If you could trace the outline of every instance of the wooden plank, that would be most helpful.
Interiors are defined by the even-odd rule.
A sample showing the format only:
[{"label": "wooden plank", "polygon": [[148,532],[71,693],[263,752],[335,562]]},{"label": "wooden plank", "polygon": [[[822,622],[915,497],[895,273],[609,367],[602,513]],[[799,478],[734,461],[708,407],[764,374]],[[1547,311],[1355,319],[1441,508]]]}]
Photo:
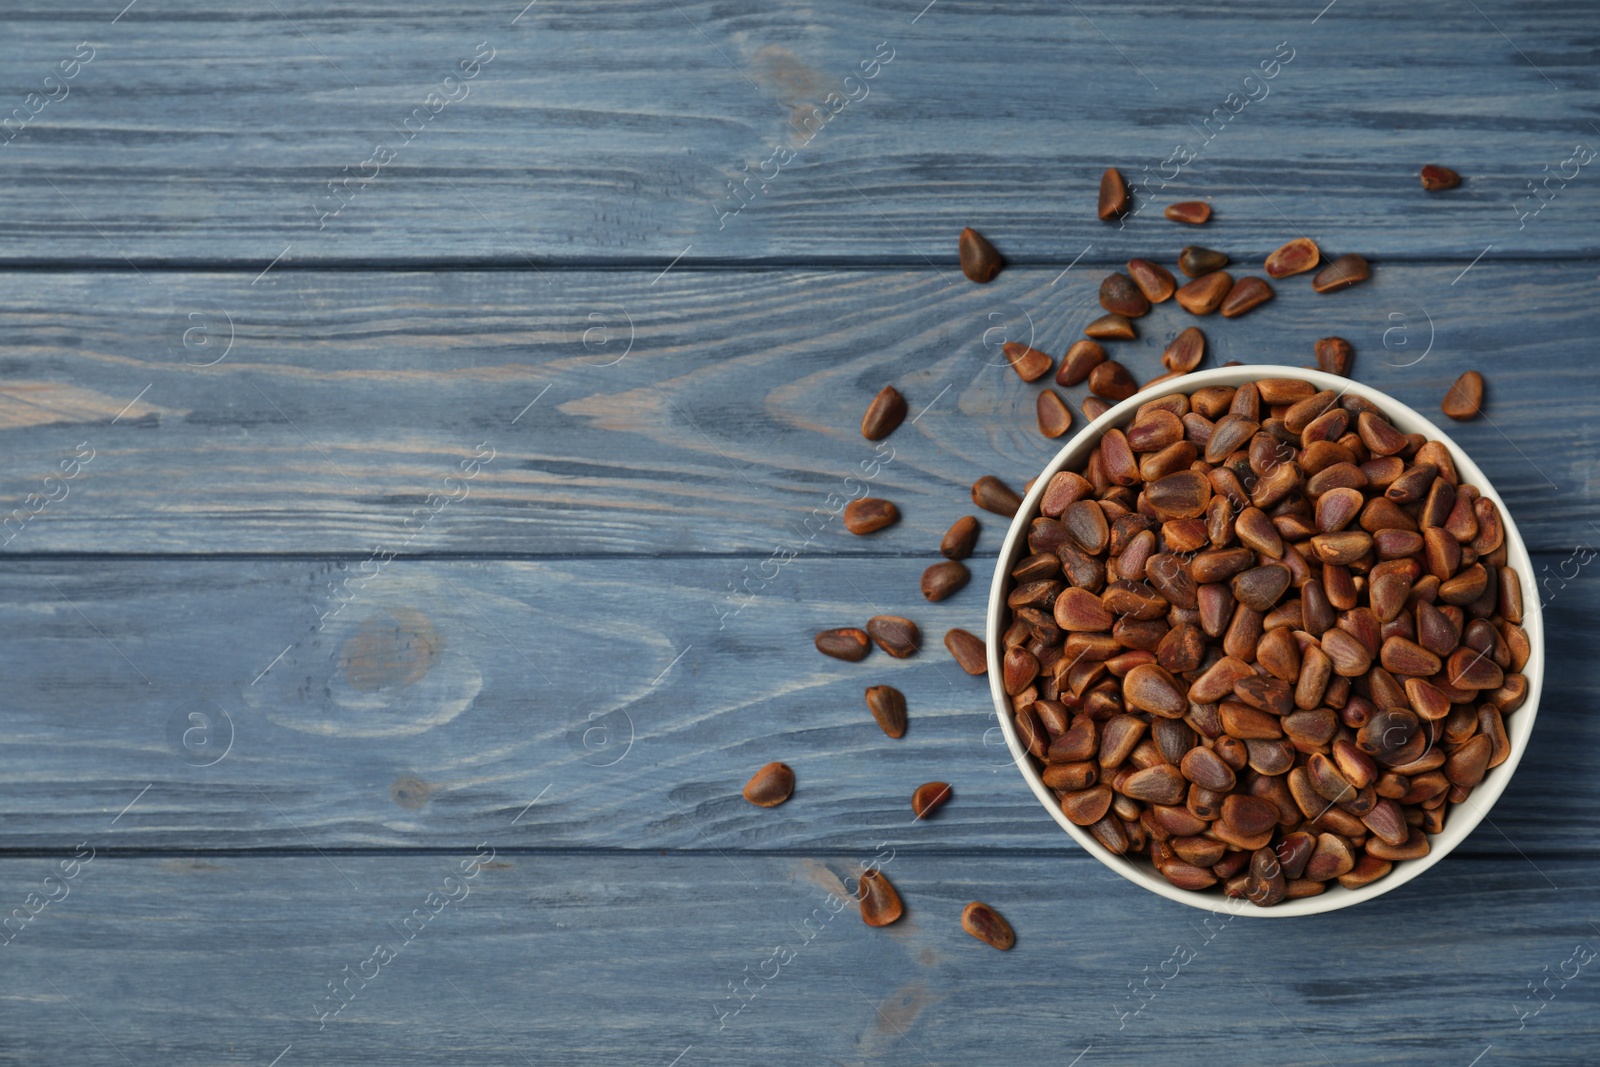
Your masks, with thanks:
[{"label": "wooden plank", "polygon": [[[403,554],[767,553],[797,544],[808,554],[925,554],[968,505],[971,482],[992,472],[1020,487],[1057,449],[1035,429],[1035,387],[1018,381],[997,349],[1004,339],[1027,340],[1058,356],[1095,315],[1100,271],[1013,270],[985,288],[927,271],[597,272],[544,275],[491,272],[230,274],[9,273],[0,279],[0,423],[9,459],[0,480],[5,552],[333,552],[361,558],[380,544]],[[1591,422],[1600,369],[1572,339],[1600,335],[1591,264],[1478,264],[1381,267],[1371,283],[1329,297],[1312,294],[1303,277],[1282,283],[1276,301],[1240,320],[1205,319],[1212,361],[1308,363],[1314,339],[1337,332],[1357,346],[1356,376],[1439,419],[1438,401],[1461,370],[1480,366],[1489,376],[1488,418],[1448,427],[1494,480],[1536,550],[1592,544],[1599,515],[1590,449],[1572,443]],[[1141,379],[1160,373],[1160,350],[1191,318],[1169,302],[1141,321],[1142,340],[1111,346]],[[907,395],[913,414],[877,455],[856,429],[871,395],[891,381]],[[869,539],[849,536],[837,517],[845,499],[869,491],[898,502],[901,525]],[[67,484],[44,481],[82,447],[94,455]],[[481,445],[495,454],[469,482],[455,482]],[[994,550],[1001,523],[990,518],[982,551]],[[431,515],[429,494],[456,501]]]},{"label": "wooden plank", "polygon": [[[1077,851],[1022,785],[999,736],[984,682],[959,671],[939,644],[952,625],[981,632],[989,567],[979,563],[974,584],[942,604],[928,605],[915,590],[923,560],[794,560],[746,602],[723,597],[743,560],[415,561],[341,571],[326,561],[23,561],[6,568],[0,595],[0,634],[7,650],[6,715],[0,733],[0,848],[46,848],[81,839],[147,789],[116,830],[126,848],[452,847],[506,827],[506,842],[526,847],[744,851],[869,847],[882,839],[912,850],[954,848]],[[1587,571],[1553,593],[1546,620],[1551,668],[1533,742],[1510,789],[1464,848],[1473,854],[1596,855],[1600,785],[1588,771],[1600,737],[1593,706],[1600,666],[1588,652],[1597,638],[1597,579]],[[810,645],[816,630],[861,622],[879,610],[906,613],[923,627],[924,653],[902,662],[877,652],[859,665],[823,658]],[[799,778],[794,798],[777,810],[754,809],[738,795],[749,775],[771,759],[790,763]],[[870,684],[892,684],[906,693],[912,725],[903,740],[888,740],[870,718],[861,695]],[[931,822],[914,824],[908,800],[919,783],[949,781],[956,796]]]},{"label": "wooden plank", "polygon": [[[1427,877],[1357,909],[1281,923],[1191,910],[1138,891],[1095,862],[1051,857],[926,856],[872,849],[780,858],[537,856],[475,850],[476,843],[444,855],[94,858],[51,890],[59,896],[6,944],[0,998],[15,1019],[6,1050],[19,1062],[45,1062],[69,1047],[73,1064],[352,1063],[432,1064],[442,1062],[702,1065],[749,1063],[905,1064],[1234,1062],[1244,1049],[1270,1050],[1271,1062],[1294,1065],[1482,1062],[1581,1063],[1600,1039],[1600,986],[1592,975],[1599,936],[1572,893],[1595,880],[1598,861],[1448,860]],[[892,928],[865,928],[850,906],[834,914],[845,880],[876,856],[905,899],[907,915]],[[1016,948],[1001,955],[960,930],[959,910],[974,897],[992,903],[1017,929]],[[39,892],[57,858],[0,860],[8,908]],[[735,1000],[728,987],[748,980],[749,997]]]},{"label": "wooden plank", "polygon": [[[800,13],[707,3],[547,1],[518,16],[516,4],[447,2],[399,15],[379,0],[238,7],[197,1],[135,7],[114,20],[87,7],[8,13],[0,54],[8,209],[0,224],[0,262],[224,262],[240,265],[400,262],[681,263],[784,262],[955,264],[955,233],[976,224],[1018,262],[1064,264],[1088,249],[1104,263],[1201,238],[1257,257],[1303,230],[1334,248],[1393,258],[1597,254],[1600,191],[1575,144],[1594,157],[1593,13],[1580,5],[1522,10],[1427,0],[1397,9],[1349,0],[1326,12],[1143,2],[1072,6],[889,2],[825,4]],[[1119,231],[1093,216],[1100,170],[1113,164],[1149,185],[1148,210]],[[1212,198],[1219,214],[1211,230],[1182,230],[1159,217],[1166,202]],[[1459,167],[1468,184],[1448,194],[1425,196],[1415,174],[1428,161]]]}]

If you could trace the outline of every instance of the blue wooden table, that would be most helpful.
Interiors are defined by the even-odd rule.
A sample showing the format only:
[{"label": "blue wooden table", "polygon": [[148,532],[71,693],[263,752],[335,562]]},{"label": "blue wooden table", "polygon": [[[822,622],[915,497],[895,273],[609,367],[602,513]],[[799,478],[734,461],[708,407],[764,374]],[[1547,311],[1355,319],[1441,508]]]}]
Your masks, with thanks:
[{"label": "blue wooden table", "polygon": [[[0,10],[0,503],[4,713],[0,717],[0,1064],[1002,1064],[1574,1064],[1600,1061],[1600,762],[1599,523],[1599,13],[1591,5],[1462,0],[1269,4],[874,2],[766,6],[701,0],[431,4],[116,0]],[[998,344],[1019,339],[1057,355],[1082,333],[1107,270],[1200,241],[1248,264],[1298,234],[1375,263],[1371,282],[1329,297],[1291,283],[1254,315],[1208,329],[1211,363],[1309,363],[1314,339],[1338,333],[1357,348],[1354,376],[1429,414],[1463,369],[1487,374],[1487,417],[1451,429],[1505,496],[1534,555],[1550,641],[1545,695],[1531,749],[1489,820],[1435,870],[1372,904],[1286,923],[1199,913],[1135,889],[1083,852],[1044,815],[997,743],[987,690],[936,647],[946,628],[980,629],[1002,523],[986,516],[971,587],[930,606],[916,582],[980,474],[1024,483],[1056,449],[1033,428],[1034,391],[1003,366]],[[922,656],[845,665],[816,655],[810,635],[884,611],[912,615],[930,638]],[[876,859],[906,898],[906,918],[880,930],[835,907],[845,879]],[[901,524],[867,540],[844,532],[836,506],[853,476],[900,505]],[[917,415],[877,450],[856,429],[868,398],[893,381]],[[960,276],[955,235],[970,224],[992,238],[1010,265],[985,288]],[[1166,306],[1116,355],[1146,380],[1183,316]],[[1140,211],[1119,227],[1095,219],[1097,178],[1111,164],[1140,186]],[[997,954],[959,929],[970,899],[988,900],[1017,928],[1016,949]],[[797,769],[794,798],[768,811],[740,799],[747,776],[770,759]],[[860,699],[877,682],[907,693],[910,731],[886,740]],[[932,778],[952,782],[955,800],[914,825],[910,790]],[[1159,207],[1186,198],[1215,206],[1203,231],[1165,221]],[[1459,169],[1462,188],[1426,195],[1416,173],[1430,161]]]}]

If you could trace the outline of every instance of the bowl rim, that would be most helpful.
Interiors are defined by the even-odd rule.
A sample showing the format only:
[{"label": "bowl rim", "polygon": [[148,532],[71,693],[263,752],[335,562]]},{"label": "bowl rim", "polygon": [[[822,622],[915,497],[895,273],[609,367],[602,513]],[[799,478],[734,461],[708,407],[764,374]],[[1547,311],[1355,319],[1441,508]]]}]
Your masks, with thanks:
[{"label": "bowl rim", "polygon": [[[1542,610],[1532,583],[1532,561],[1512,514],[1482,470],[1446,432],[1410,406],[1372,386],[1326,372],[1274,364],[1248,364],[1197,371],[1151,385],[1115,405],[1076,433],[1042,469],[1012,520],[996,562],[985,625],[988,674],[994,709],[1013,761],[1043,808],[1090,854],[1128,880],[1170,900],[1206,911],[1228,910],[1261,918],[1288,918],[1325,913],[1372,900],[1420,876],[1457,847],[1484,820],[1509,783],[1526,750],[1538,709],[1545,665]],[[1088,831],[1067,819],[1018,739],[1009,696],[1004,693],[1000,654],[1008,610],[1005,599],[1011,571],[1026,544],[1026,534],[1051,477],[1070,467],[1079,471],[1106,430],[1128,425],[1140,406],[1162,397],[1214,385],[1237,385],[1269,378],[1298,378],[1323,389],[1360,397],[1381,406],[1392,424],[1405,433],[1419,432],[1443,444],[1455,463],[1459,480],[1470,483],[1498,507],[1507,548],[1508,565],[1516,571],[1523,594],[1523,626],[1532,650],[1521,674],[1528,680],[1528,694],[1506,728],[1512,751],[1505,762],[1489,771],[1465,803],[1455,805],[1443,831],[1429,836],[1430,852],[1417,860],[1397,861],[1392,873],[1354,890],[1332,883],[1323,893],[1262,908],[1240,899],[1178,889],[1156,873],[1146,860],[1137,861],[1108,852]]]}]

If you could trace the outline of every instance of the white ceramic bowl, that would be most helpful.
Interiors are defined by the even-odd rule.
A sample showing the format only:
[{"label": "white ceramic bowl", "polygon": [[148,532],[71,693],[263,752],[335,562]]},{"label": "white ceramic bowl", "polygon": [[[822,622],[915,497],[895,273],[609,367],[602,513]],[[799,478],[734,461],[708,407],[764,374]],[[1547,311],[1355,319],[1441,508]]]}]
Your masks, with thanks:
[{"label": "white ceramic bowl", "polygon": [[[1074,436],[1042,471],[1012,523],[1000,553],[991,590],[986,628],[989,682],[998,717],[1014,761],[1031,790],[1051,817],[1097,859],[1128,880],[1168,899],[1209,911],[1227,907],[1241,914],[1280,918],[1327,912],[1371,900],[1421,875],[1469,836],[1506,788],[1528,745],[1539,704],[1544,668],[1544,637],[1531,560],[1513,518],[1500,496],[1471,458],[1434,423],[1380,391],[1339,376],[1286,366],[1253,365],[1212,369],[1182,376],[1141,392],[1115,406]],[[1003,689],[1000,657],[1009,614],[1006,599],[1011,570],[1027,550],[1027,532],[1049,479],[1061,470],[1081,471],[1104,430],[1129,424],[1140,406],[1161,396],[1217,385],[1235,386],[1262,378],[1304,379],[1322,390],[1333,389],[1377,403],[1393,424],[1404,433],[1420,433],[1443,443],[1453,458],[1461,481],[1472,484],[1499,509],[1508,549],[1508,565],[1516,571],[1523,587],[1524,626],[1532,649],[1523,673],[1528,681],[1527,701],[1506,722],[1512,749],[1509,759],[1489,771],[1464,804],[1452,805],[1442,833],[1430,836],[1430,852],[1423,858],[1396,862],[1390,874],[1354,891],[1334,883],[1322,894],[1262,908],[1222,896],[1219,889],[1198,892],[1177,889],[1156,872],[1147,858],[1132,859],[1111,854],[1088,831],[1067,819],[1019,741],[1009,699]]]}]

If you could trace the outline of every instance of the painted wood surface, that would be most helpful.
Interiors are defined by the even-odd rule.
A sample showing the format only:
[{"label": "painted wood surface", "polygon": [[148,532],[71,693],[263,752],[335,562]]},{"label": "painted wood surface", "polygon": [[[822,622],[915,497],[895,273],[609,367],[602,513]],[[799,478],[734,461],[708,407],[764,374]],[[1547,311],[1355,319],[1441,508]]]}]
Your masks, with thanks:
[{"label": "painted wood surface", "polygon": [[[1583,5],[1360,2],[1234,5],[872,2],[791,7],[738,3],[551,0],[396,7],[372,0],[329,6],[307,0],[253,6],[142,1],[125,10],[8,9],[0,42],[7,210],[0,218],[0,259],[20,263],[229,262],[256,272],[269,263],[416,262],[734,264],[762,261],[955,266],[955,233],[975,224],[1018,262],[1065,263],[1084,252],[1118,263],[1158,242],[1219,241],[1258,257],[1301,230],[1337,249],[1382,257],[1493,258],[1598,253],[1596,150],[1593,14]],[[1097,179],[1108,164],[1149,185],[1148,209],[1121,230],[1094,219]],[[1215,202],[1217,223],[1193,232],[1161,219],[1164,204],[1197,197]],[[1431,161],[1468,175],[1462,189],[1429,197],[1416,176]]]},{"label": "painted wood surface", "polygon": [[[808,555],[925,555],[970,503],[969,485],[991,472],[1020,487],[1058,448],[1036,430],[1036,386],[1020,382],[998,348],[1007,339],[1029,341],[1058,357],[1100,311],[1095,294],[1105,270],[1011,270],[985,288],[927,268],[903,271],[615,272],[271,273],[256,282],[241,274],[19,273],[0,275],[0,433],[9,457],[0,478],[0,515],[32,507],[28,494],[58,498],[5,528],[3,552],[340,553],[360,559],[380,545],[402,554],[587,555],[765,554],[799,543]],[[1600,336],[1592,263],[1385,266],[1367,286],[1318,297],[1302,276],[1279,282],[1277,299],[1242,319],[1205,318],[1209,361],[1310,363],[1315,339],[1337,333],[1357,346],[1356,376],[1443,423],[1439,400],[1460,372],[1477,366],[1489,374],[1487,418],[1447,427],[1500,488],[1532,549],[1561,550],[1594,543],[1600,511],[1593,477],[1600,373],[1585,339]],[[1143,380],[1161,372],[1160,351],[1193,318],[1169,301],[1140,321],[1141,339],[1109,346]],[[906,394],[913,416],[877,451],[857,431],[866,403],[890,381]],[[870,539],[850,536],[836,517],[844,499],[868,491],[897,502],[902,523]],[[82,447],[94,456],[63,486],[43,482]],[[465,482],[458,480],[481,446],[495,456]],[[997,549],[1002,521],[989,517],[983,552]],[[1087,392],[1082,386],[1064,391],[1075,407]]]},{"label": "painted wood surface", "polygon": [[[1022,1062],[1100,1064],[1267,1062],[1289,1065],[1432,1063],[1574,1064],[1600,1043],[1600,935],[1592,925],[1595,860],[1447,860],[1429,876],[1358,909],[1284,923],[1195,910],[1137,892],[1087,857],[921,856],[873,847],[799,857],[515,855],[493,831],[466,847],[435,855],[254,857],[194,855],[128,860],[99,854],[49,890],[58,896],[0,949],[0,998],[9,1020],[6,1055],[12,1062],[256,1064],[395,1063],[734,1065],[765,1062],[948,1066]],[[875,930],[831,899],[874,857],[905,899],[905,918]],[[974,898],[992,904],[1017,930],[1016,948],[1002,955],[962,932],[958,914]],[[31,857],[0,861],[6,907],[21,906],[61,862]]]},{"label": "painted wood surface", "polygon": [[[906,850],[1076,851],[1024,787],[999,734],[984,681],[963,674],[941,646],[950,626],[981,630],[991,564],[978,564],[974,583],[944,603],[928,605],[917,590],[921,559],[794,560],[748,599],[730,600],[725,587],[747,560],[482,562],[396,561],[372,573],[323,561],[203,560],[34,561],[9,565],[0,594],[0,627],[11,664],[1,745],[0,840],[8,847],[50,848],[83,837],[148,785],[141,803],[118,822],[123,846],[167,849],[457,847],[505,825],[506,843],[538,849],[751,850],[861,849],[886,838]],[[1590,770],[1600,734],[1592,703],[1599,684],[1595,575],[1583,572],[1563,589],[1552,582],[1546,621],[1551,666],[1531,748],[1507,793],[1463,848],[1476,855],[1600,855],[1600,788]],[[824,658],[811,647],[813,633],[901,611],[921,625],[924,651],[902,662],[878,652],[856,665]],[[774,810],[755,809],[739,796],[746,779],[771,759],[791,764],[799,781],[793,800]],[[902,740],[885,738],[864,707],[863,690],[890,683],[906,693],[912,725]],[[930,779],[951,782],[956,796],[931,823],[912,825],[910,793]],[[1556,577],[1565,557],[1541,556]]]},{"label": "painted wood surface", "polygon": [[[1599,1048],[1596,763],[1595,397],[1596,17],[1581,5],[1323,0],[1292,6],[895,2],[813,5],[684,2],[233,5],[119,0],[105,7],[0,10],[0,555],[0,917],[0,1063],[907,1063],[1575,1063]],[[1434,872],[1365,907],[1283,925],[1204,915],[1135,890],[1063,837],[1022,787],[995,735],[985,686],[956,670],[937,643],[948,625],[978,629],[1002,520],[988,519],[969,589],[927,605],[915,581],[979,474],[1022,484],[1056,449],[1033,430],[1034,389],[1002,366],[999,344],[1024,339],[1058,356],[1094,315],[1098,280],[1125,260],[1207,243],[1248,266],[1294,235],[1373,258],[1373,281],[1329,298],[1290,278],[1273,303],[1236,322],[1206,321],[1212,361],[1305,363],[1322,335],[1355,342],[1358,377],[1428,414],[1464,368],[1489,374],[1488,419],[1448,428],[1496,482],[1536,553],[1552,662],[1537,730],[1517,777],[1486,823]],[[923,655],[842,665],[812,651],[813,632],[899,610],[923,624]],[[875,932],[828,898],[876,854],[907,901],[907,918]],[[892,381],[920,414],[877,457],[855,430],[867,399]],[[863,483],[902,506],[902,524],[867,540],[841,531],[834,503]],[[1012,266],[982,289],[959,277],[954,236],[968,224],[990,235]],[[1146,379],[1186,315],[1166,306],[1112,353]],[[800,776],[789,804],[759,812],[737,796],[752,768],[777,757]],[[959,932],[959,908],[974,898],[997,906],[1020,936],[1004,956]],[[1110,163],[1146,187],[1124,227],[1093,218],[1098,175]],[[868,718],[860,691],[881,681],[908,693],[911,731],[892,742]],[[955,800],[914,825],[909,792],[931,778],[953,782]],[[1217,212],[1201,230],[1163,220],[1162,205],[1199,197]],[[1459,168],[1462,188],[1426,195],[1415,174],[1428,161]],[[777,945],[799,950],[763,988]]]}]

